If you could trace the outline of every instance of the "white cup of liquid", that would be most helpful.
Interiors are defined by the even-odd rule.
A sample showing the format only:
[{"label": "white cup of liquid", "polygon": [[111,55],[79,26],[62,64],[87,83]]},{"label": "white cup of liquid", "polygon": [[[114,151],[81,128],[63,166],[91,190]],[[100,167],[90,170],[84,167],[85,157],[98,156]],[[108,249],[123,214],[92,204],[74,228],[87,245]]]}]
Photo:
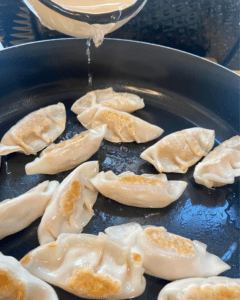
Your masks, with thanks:
[{"label": "white cup of liquid", "polygon": [[116,30],[126,23],[140,11],[148,0],[23,0],[29,8],[39,19],[43,25],[50,29],[58,31],[71,36],[83,38],[92,38],[97,48],[102,42],[105,35]]}]

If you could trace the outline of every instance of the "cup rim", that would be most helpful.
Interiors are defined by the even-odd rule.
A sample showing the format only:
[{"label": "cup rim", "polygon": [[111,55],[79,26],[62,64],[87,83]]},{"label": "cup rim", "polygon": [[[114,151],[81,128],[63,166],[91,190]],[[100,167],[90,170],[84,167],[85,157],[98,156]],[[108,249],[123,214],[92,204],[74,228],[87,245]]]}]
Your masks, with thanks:
[{"label": "cup rim", "polygon": [[107,13],[99,14],[93,14],[77,12],[66,9],[51,0],[39,0],[42,4],[46,6],[52,10],[62,15],[71,19],[87,23],[91,25],[94,24],[99,24],[103,25],[111,23],[115,23],[119,21],[123,20],[129,17],[135,13],[147,0],[138,0],[130,6],[125,9],[121,11],[119,10]]}]

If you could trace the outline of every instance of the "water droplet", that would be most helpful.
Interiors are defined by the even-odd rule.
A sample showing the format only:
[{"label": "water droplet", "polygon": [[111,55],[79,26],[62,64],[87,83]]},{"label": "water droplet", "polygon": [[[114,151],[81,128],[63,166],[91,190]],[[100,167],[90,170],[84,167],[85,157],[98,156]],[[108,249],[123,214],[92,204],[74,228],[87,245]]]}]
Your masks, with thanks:
[{"label": "water droplet", "polygon": [[230,246],[228,251],[222,256],[222,260],[224,261],[228,261],[231,257],[232,255],[235,251],[237,247],[237,243],[236,242],[234,243]]},{"label": "water droplet", "polygon": [[6,170],[6,174],[10,175],[11,173],[8,169],[8,164],[6,160],[5,162]]},{"label": "water droplet", "polygon": [[123,146],[121,146],[120,149],[122,152],[127,153],[129,151],[127,147]]},{"label": "water droplet", "polygon": [[101,213],[103,214],[101,216],[103,221],[105,222],[107,218],[106,217],[105,213]]},{"label": "water droplet", "polygon": [[112,163],[112,162],[111,158],[107,157],[104,161],[104,164],[111,165]]},{"label": "water droplet", "polygon": [[88,75],[88,82],[89,86],[92,86],[92,80],[93,82],[92,78],[92,74],[90,72]]},{"label": "water droplet", "polygon": [[217,215],[217,212],[213,211],[209,213],[211,217],[213,217]]}]

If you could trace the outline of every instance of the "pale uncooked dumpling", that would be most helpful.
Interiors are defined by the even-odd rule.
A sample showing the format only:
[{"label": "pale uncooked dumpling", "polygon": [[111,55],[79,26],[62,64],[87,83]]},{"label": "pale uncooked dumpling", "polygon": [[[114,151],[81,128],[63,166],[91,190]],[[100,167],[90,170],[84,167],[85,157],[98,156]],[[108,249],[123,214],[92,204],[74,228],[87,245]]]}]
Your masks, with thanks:
[{"label": "pale uncooked dumpling", "polygon": [[204,185],[209,188],[213,187],[217,187],[225,185],[234,183],[235,177],[240,176],[240,136],[235,136],[230,139],[224,142],[215,148],[196,166],[193,175],[196,183]]},{"label": "pale uncooked dumpling", "polygon": [[124,244],[101,233],[97,236],[88,234],[61,234],[58,238],[56,242],[40,246],[32,251],[21,260],[22,265],[31,273],[41,279],[46,281],[80,297],[91,299],[127,299],[132,297],[136,297],[143,293],[146,284],[143,276],[142,259],[141,255],[131,252],[130,248]]},{"label": "pale uncooked dumpling", "polygon": [[160,174],[156,175],[150,174],[144,174],[140,176],[136,175],[132,172],[128,171],[116,176],[111,170],[105,173],[103,171],[93,178],[90,181],[101,194],[120,203],[131,206],[144,207],[159,208],[164,207],[177,200],[181,196],[187,185],[187,183],[183,181],[168,181],[165,174]]},{"label": "pale uncooked dumpling", "polygon": [[109,88],[105,89],[92,91],[88,93],[76,101],[73,105],[71,109],[73,112],[79,115],[80,114],[87,109],[91,107],[99,104],[99,105],[130,113],[134,111],[142,108],[145,106],[142,98],[136,95],[129,93],[122,93],[113,91],[113,88]]},{"label": "pale uncooked dumpling", "polygon": [[31,113],[26,116],[14,125],[3,137],[1,141],[0,148],[0,156],[8,154],[14,152],[22,152],[27,155],[34,154],[41,150],[52,143],[65,129],[66,119],[66,115],[65,106],[61,103],[57,103],[59,104],[48,106],[38,110]]},{"label": "pale uncooked dumpling", "polygon": [[9,256],[4,256],[0,251],[0,299],[7,300],[59,300],[54,290],[50,285],[29,273],[25,268],[23,268],[19,261],[14,258]]},{"label": "pale uncooked dumpling", "polygon": [[99,168],[99,163],[96,161],[90,161],[82,164],[69,174],[63,181],[53,195],[51,203],[48,205],[40,223],[38,230],[39,243],[42,244],[48,243],[56,240],[61,233],[80,233],[84,227],[90,220],[94,214],[94,212],[92,208],[97,198],[98,192],[90,182],[91,178],[97,175]]},{"label": "pale uncooked dumpling", "polygon": [[147,149],[142,153],[140,157],[145,160],[154,165],[156,169],[160,172],[165,172],[186,173],[189,167],[193,165],[197,162],[204,156],[206,156],[213,146],[214,144],[215,131],[202,128],[190,128],[192,129],[187,129],[173,133],[163,138],[155,144]]},{"label": "pale uncooked dumpling", "polygon": [[105,231],[108,236],[119,240],[131,247],[132,251],[140,254],[143,258],[143,266],[147,274],[167,280],[175,280],[192,277],[202,277],[215,276],[231,268],[218,257],[206,251],[207,245],[204,244],[196,240],[192,241],[181,236],[170,233],[168,233],[164,227],[148,226],[141,226],[137,223],[129,223],[122,225],[109,227]]},{"label": "pale uncooked dumpling", "polygon": [[27,164],[25,168],[27,175],[38,174],[54,174],[72,169],[77,166],[89,159],[99,148],[105,134],[107,125],[103,125],[91,130],[85,131],[80,134],[76,135],[72,138],[64,141],[58,144],[53,144],[48,147],[41,153],[39,158],[37,158],[32,162]]},{"label": "pale uncooked dumpling", "polygon": [[159,293],[158,300],[240,300],[240,279],[235,279],[224,277],[220,277],[198,278],[192,278],[180,280],[167,284]]},{"label": "pale uncooked dumpling", "polygon": [[12,199],[3,200],[0,204],[0,239],[17,232],[25,228],[38,218],[43,215],[46,207],[53,195],[59,184],[59,181],[45,181],[22,195]]},{"label": "pale uncooked dumpling", "polygon": [[109,108],[97,105],[86,110],[77,117],[84,127],[88,129],[93,129],[100,125],[107,124],[106,134],[104,138],[109,141],[114,143],[127,142],[127,143],[135,141],[138,143],[144,143],[150,141],[159,137],[163,133],[163,129],[160,128],[130,114],[122,112]]}]

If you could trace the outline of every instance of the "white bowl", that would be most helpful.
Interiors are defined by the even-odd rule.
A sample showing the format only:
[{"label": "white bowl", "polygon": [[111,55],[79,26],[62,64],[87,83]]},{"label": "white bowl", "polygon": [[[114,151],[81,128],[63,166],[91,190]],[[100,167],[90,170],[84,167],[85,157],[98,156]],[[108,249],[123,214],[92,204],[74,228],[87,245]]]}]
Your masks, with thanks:
[{"label": "white bowl", "polygon": [[[91,24],[81,20],[81,18],[77,19],[68,14],[62,14],[60,10],[57,10],[50,6],[45,5],[41,1],[37,0],[23,0],[28,7],[39,19],[43,25],[52,30],[56,30],[70,36],[84,38],[93,38],[94,42],[96,46],[100,45],[105,35],[116,30],[126,23],[138,13],[143,7],[148,0],[143,0],[141,1],[137,0],[136,3],[139,2],[139,6],[135,5],[136,9],[132,14],[123,19],[121,18],[115,21],[111,21],[111,23],[101,24],[96,23],[96,24],[91,23]],[[100,17],[102,15],[97,15]]]}]

